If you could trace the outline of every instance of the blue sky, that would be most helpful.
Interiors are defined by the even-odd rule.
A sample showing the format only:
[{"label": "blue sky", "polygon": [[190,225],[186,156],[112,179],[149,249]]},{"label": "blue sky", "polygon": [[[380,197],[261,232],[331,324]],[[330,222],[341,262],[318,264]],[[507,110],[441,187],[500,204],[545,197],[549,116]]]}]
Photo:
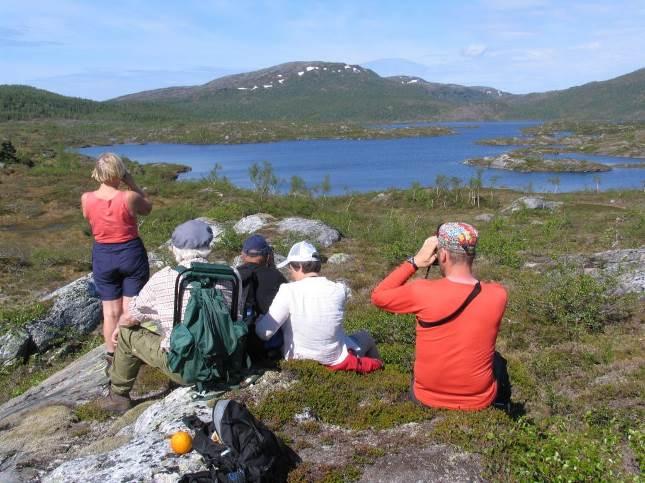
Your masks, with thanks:
[{"label": "blue sky", "polygon": [[247,1],[211,0],[154,1],[2,0],[0,4],[0,84],[27,84],[65,94],[101,100],[146,89],[203,83],[225,74],[241,72],[295,60],[326,60],[370,65],[382,74],[416,74],[430,81],[474,85],[486,85],[515,93],[560,89],[595,80],[607,79],[645,67],[645,0],[567,0],[385,1]]}]

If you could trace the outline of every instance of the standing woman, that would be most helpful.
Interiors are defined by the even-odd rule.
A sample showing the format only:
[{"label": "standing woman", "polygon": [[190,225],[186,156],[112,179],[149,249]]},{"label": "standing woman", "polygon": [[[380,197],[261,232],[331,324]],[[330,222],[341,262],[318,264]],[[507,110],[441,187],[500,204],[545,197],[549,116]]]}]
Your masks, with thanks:
[{"label": "standing woman", "polygon": [[[84,193],[81,198],[83,216],[89,221],[94,239],[92,254],[93,274],[99,296],[102,302],[103,314],[103,334],[106,345],[108,369],[111,364],[115,347],[111,337],[122,313],[127,313],[130,299],[138,294],[149,278],[149,264],[146,250],[139,236],[136,215],[148,215],[152,208],[152,204],[143,190],[138,187],[119,156],[112,153],[105,153],[98,157],[91,177],[101,185],[96,191]],[[118,189],[122,181],[130,190],[122,191]]]}]

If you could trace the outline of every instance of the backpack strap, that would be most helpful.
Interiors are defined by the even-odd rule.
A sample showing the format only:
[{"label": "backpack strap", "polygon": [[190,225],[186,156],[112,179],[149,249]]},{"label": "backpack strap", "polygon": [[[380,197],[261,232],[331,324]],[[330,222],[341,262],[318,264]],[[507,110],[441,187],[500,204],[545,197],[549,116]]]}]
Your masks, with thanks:
[{"label": "backpack strap", "polygon": [[182,275],[191,269],[180,265],[172,269],[178,272],[175,283],[174,296],[173,319],[173,327],[181,323],[181,311],[182,309],[183,293],[186,287],[181,284]]},{"label": "backpack strap", "polygon": [[417,320],[419,325],[424,328],[429,328],[438,326],[442,325],[451,321],[462,313],[463,311],[481,291],[481,285],[479,281],[478,281],[471,292],[458,309],[451,314],[437,321],[433,322],[428,322]]}]

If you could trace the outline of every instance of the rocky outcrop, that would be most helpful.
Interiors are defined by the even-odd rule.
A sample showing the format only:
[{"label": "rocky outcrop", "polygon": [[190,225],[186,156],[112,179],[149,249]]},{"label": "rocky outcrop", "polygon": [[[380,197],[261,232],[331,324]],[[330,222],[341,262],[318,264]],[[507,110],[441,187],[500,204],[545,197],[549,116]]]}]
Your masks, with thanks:
[{"label": "rocky outcrop", "polygon": [[253,214],[254,215],[247,216],[241,219],[235,224],[233,228],[236,233],[241,234],[248,234],[253,233],[274,222],[275,218],[271,215],[263,213]]},{"label": "rocky outcrop", "polygon": [[353,260],[353,256],[343,253],[337,253],[330,256],[327,261],[330,264],[342,264],[350,262]]},{"label": "rocky outcrop", "polygon": [[11,365],[24,359],[28,356],[31,343],[31,339],[29,333],[25,330],[21,328],[17,328],[9,331],[0,337],[0,365],[7,366]]},{"label": "rocky outcrop", "polygon": [[615,295],[623,295],[627,293],[645,294],[645,248],[639,248],[635,249],[630,249],[612,250],[596,253],[589,257],[584,258],[582,262],[585,272],[597,278],[611,281],[611,292]]},{"label": "rocky outcrop", "polygon": [[396,483],[419,482],[437,483],[442,482],[480,482],[485,481],[481,476],[482,468],[479,458],[472,454],[466,453],[445,445],[431,444],[422,448],[414,447],[406,448],[394,454],[389,454],[376,460],[371,468],[365,471],[358,483]]},{"label": "rocky outcrop", "polygon": [[494,217],[494,215],[489,213],[483,213],[476,216],[475,215],[475,219],[476,221],[487,222],[491,222]]},{"label": "rocky outcrop", "polygon": [[287,232],[299,235],[313,242],[316,242],[323,247],[328,247],[341,239],[341,235],[339,231],[327,225],[319,220],[313,220],[295,217],[282,219],[277,225],[278,231],[283,233]]},{"label": "rocky outcrop", "polygon": [[104,356],[105,348],[101,346],[92,350],[46,380],[17,397],[5,403],[0,406],[0,421],[22,411],[48,405],[61,404],[71,405],[84,403],[101,395],[107,381],[104,369],[105,367]]},{"label": "rocky outcrop", "polygon": [[191,397],[191,389],[187,387],[175,390],[165,398],[151,405],[131,424],[120,430],[116,435],[129,438],[125,444],[108,452],[83,456],[64,463],[43,478],[43,482],[76,481],[98,482],[145,481],[176,481],[183,473],[205,470],[200,454],[194,451],[182,456],[171,454],[167,438],[177,430],[187,430],[182,421],[182,416],[194,414],[205,420],[210,419],[211,410],[205,401],[194,401]]},{"label": "rocky outcrop", "polygon": [[548,201],[541,197],[524,196],[516,200],[510,205],[502,210],[502,213],[513,213],[525,209],[531,210],[538,209],[554,210],[562,206],[563,202]]},{"label": "rocky outcrop", "polygon": [[52,307],[45,316],[30,323],[26,326],[26,330],[29,334],[32,342],[38,351],[41,352],[52,346],[54,340],[75,334],[87,334],[93,331],[100,323],[102,319],[102,306],[97,294],[92,274],[80,278],[48,295],[45,300],[53,299],[54,303]]}]

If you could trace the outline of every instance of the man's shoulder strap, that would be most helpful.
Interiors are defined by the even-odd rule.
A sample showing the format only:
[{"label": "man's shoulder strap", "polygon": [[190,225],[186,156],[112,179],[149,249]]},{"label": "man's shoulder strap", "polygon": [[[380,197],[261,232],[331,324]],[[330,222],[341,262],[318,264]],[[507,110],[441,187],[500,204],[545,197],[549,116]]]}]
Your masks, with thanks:
[{"label": "man's shoulder strap", "polygon": [[439,326],[449,322],[453,320],[461,314],[465,309],[472,301],[481,291],[481,283],[478,281],[471,292],[461,305],[451,314],[437,321],[433,322],[428,322],[419,320],[417,321],[420,326],[424,328],[429,328]]}]

